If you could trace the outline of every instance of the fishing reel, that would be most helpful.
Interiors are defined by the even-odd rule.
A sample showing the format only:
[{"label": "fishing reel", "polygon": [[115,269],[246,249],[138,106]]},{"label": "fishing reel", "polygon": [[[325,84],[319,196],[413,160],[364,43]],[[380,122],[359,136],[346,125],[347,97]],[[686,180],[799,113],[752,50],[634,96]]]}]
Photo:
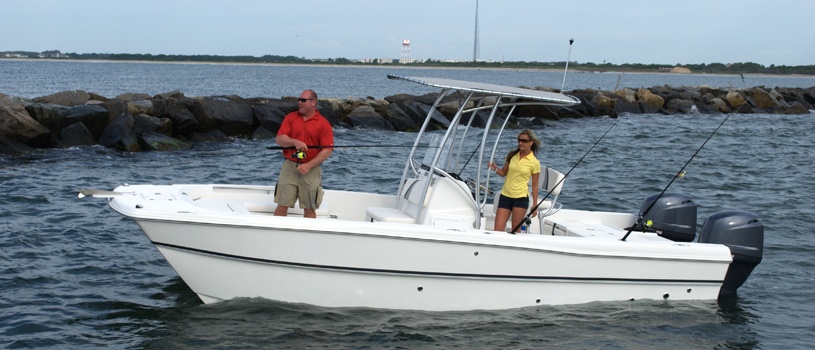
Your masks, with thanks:
[{"label": "fishing reel", "polygon": [[641,220],[636,223],[630,227],[624,229],[634,231],[640,231],[643,233],[647,232],[653,225],[653,221],[649,219],[645,219],[647,220]]},{"label": "fishing reel", "polygon": [[306,153],[302,151],[299,151],[294,153],[290,156],[294,159],[298,160],[302,160],[306,158]]}]

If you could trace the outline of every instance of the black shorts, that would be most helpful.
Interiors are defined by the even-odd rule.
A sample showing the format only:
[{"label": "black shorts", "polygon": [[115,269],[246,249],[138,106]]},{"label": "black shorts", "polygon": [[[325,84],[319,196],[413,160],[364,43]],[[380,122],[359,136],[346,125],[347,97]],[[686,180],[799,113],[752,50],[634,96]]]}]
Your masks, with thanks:
[{"label": "black shorts", "polygon": [[499,198],[498,208],[502,208],[507,209],[511,211],[513,207],[514,208],[523,208],[525,209],[529,207],[529,197],[513,198],[507,197],[501,194]]}]

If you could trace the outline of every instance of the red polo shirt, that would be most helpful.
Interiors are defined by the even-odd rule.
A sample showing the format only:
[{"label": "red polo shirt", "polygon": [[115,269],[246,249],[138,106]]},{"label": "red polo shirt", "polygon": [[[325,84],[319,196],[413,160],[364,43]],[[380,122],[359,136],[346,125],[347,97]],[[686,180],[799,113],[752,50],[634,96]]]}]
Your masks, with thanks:
[{"label": "red polo shirt", "polygon": [[[292,138],[305,142],[307,146],[333,146],[333,131],[330,124],[319,112],[315,110],[315,114],[306,120],[296,111],[286,115],[277,135],[286,135]],[[311,161],[323,148],[319,148],[310,147],[306,153],[306,158],[299,161],[304,162]],[[283,154],[286,159],[297,161],[292,155],[298,151],[294,149],[284,149]]]}]

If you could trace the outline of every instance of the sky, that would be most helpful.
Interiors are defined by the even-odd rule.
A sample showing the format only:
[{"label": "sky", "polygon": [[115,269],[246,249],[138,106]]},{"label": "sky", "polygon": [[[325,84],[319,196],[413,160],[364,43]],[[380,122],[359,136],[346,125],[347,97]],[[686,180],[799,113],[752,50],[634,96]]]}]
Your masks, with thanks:
[{"label": "sky", "polygon": [[[400,58],[403,39],[410,39],[410,55],[412,59],[473,60],[477,0],[320,0],[298,1],[248,0],[1,0],[0,5],[0,51],[34,51],[58,50],[64,53],[114,53],[204,55],[293,56],[313,59],[330,58]],[[753,62],[763,65],[815,65],[814,22],[815,0],[647,0],[606,1],[592,0],[478,0],[479,59],[487,61],[566,61],[585,63],[697,64]]]}]

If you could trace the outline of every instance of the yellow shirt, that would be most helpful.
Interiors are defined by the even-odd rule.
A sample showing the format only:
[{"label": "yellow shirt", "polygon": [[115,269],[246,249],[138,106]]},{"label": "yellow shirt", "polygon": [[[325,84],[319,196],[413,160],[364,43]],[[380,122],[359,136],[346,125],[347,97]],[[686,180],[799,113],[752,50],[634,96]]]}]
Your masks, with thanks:
[{"label": "yellow shirt", "polygon": [[507,197],[514,198],[522,198],[529,196],[529,189],[528,185],[531,177],[534,174],[540,173],[541,166],[539,161],[531,151],[526,157],[520,158],[520,152],[512,157],[510,161],[506,178],[502,188],[501,194]]}]

